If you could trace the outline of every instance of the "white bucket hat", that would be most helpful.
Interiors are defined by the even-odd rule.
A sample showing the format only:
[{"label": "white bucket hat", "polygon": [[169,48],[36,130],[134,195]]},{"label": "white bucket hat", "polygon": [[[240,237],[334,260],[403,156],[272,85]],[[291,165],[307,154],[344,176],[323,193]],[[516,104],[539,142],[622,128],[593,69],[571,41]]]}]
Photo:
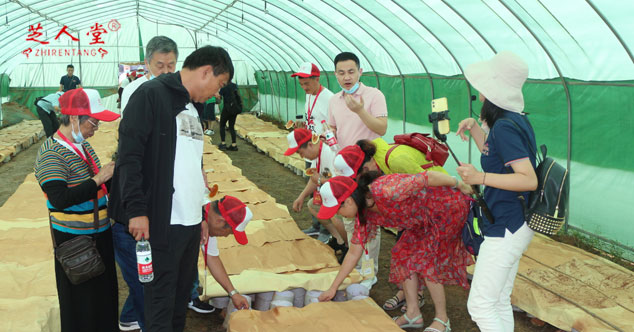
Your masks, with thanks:
[{"label": "white bucket hat", "polygon": [[528,66],[520,57],[509,51],[502,51],[489,60],[476,63],[467,66],[464,72],[466,78],[471,85],[488,99],[492,103],[501,108],[510,111],[520,113],[524,111],[524,101],[522,93],[522,87],[528,76]]}]

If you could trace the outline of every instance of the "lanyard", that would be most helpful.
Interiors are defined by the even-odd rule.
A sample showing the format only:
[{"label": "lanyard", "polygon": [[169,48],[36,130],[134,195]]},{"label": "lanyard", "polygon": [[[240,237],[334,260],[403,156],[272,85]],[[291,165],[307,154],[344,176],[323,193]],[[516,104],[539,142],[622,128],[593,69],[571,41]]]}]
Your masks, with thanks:
[{"label": "lanyard", "polygon": [[323,141],[320,140],[319,150],[319,154],[317,160],[317,173],[320,174],[321,154],[323,145]]},{"label": "lanyard", "polygon": [[[356,220],[357,232],[357,237],[361,245],[363,250],[364,250],[366,255],[370,254],[369,253],[368,250],[365,246],[364,242],[362,239],[360,234],[362,230],[361,227],[359,218],[358,213],[362,213],[360,211],[357,213]],[[364,231],[366,230],[368,226],[367,223],[366,224],[364,227]]]},{"label": "lanyard", "polygon": [[[307,118],[306,120],[309,125],[315,122],[311,119],[312,113],[317,100],[319,96],[323,89],[323,86],[320,85],[320,89],[319,89],[314,101],[313,100],[312,106],[309,107],[307,111]],[[309,105],[310,103],[310,98],[308,101]]]},{"label": "lanyard", "polygon": [[[82,147],[84,151],[83,155],[76,146],[72,143],[58,130],[57,133],[60,138],[73,148],[78,156],[92,169],[94,174],[96,175],[99,171],[99,170],[95,162],[90,154]],[[107,200],[107,196],[108,192],[106,187],[105,184],[101,184],[101,188],[104,192],[106,198]],[[90,163],[86,157],[86,155],[90,159]]]}]

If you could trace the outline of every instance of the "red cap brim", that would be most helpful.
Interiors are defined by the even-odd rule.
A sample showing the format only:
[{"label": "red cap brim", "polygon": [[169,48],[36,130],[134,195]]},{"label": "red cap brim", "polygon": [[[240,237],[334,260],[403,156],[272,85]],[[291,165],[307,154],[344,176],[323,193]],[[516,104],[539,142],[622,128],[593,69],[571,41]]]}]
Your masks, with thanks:
[{"label": "red cap brim", "polygon": [[248,242],[248,240],[245,232],[241,231],[239,231],[233,230],[234,236],[237,242],[242,245],[246,245]]},{"label": "red cap brim", "polygon": [[101,121],[110,122],[115,120],[119,118],[121,116],[120,115],[111,111],[105,110],[98,113],[96,113],[90,114],[90,116]]},{"label": "red cap brim", "polygon": [[285,151],[284,155],[287,156],[289,156],[295,153],[299,148],[300,147],[296,147],[294,148],[289,148]]},{"label": "red cap brim", "polygon": [[[313,77],[312,76],[311,74],[303,73],[295,73],[291,75],[291,77],[295,77],[297,76],[303,78]],[[317,77],[319,76],[314,76]]]},{"label": "red cap brim", "polygon": [[317,217],[318,219],[327,220],[335,216],[339,209],[340,205],[339,203],[338,205],[331,207],[326,207],[322,205],[319,210]]}]

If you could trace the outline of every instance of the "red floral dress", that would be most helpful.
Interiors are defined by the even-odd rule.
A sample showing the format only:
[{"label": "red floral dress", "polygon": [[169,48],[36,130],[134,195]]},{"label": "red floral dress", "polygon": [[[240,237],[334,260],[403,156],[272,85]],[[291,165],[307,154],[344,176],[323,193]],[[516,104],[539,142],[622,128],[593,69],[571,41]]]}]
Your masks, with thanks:
[{"label": "red floral dress", "polygon": [[370,191],[380,212],[366,211],[365,217],[367,222],[365,226],[357,225],[352,241],[357,244],[361,241],[365,243],[375,235],[380,226],[397,228],[404,231],[400,239],[392,249],[391,267],[389,281],[399,285],[413,274],[418,275],[421,287],[426,279],[445,285],[460,285],[466,289],[469,287],[466,274],[466,266],[473,264],[472,256],[466,251],[461,238],[461,231],[468,213],[469,205],[468,197],[457,190],[449,187],[427,187],[427,172],[416,174],[392,174],[383,176],[375,180],[371,185]]}]

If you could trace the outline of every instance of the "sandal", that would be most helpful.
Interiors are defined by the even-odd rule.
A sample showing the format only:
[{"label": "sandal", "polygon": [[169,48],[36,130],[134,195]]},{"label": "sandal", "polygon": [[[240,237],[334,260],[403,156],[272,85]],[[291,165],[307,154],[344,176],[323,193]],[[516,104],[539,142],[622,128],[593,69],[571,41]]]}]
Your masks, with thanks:
[{"label": "sandal", "polygon": [[406,299],[399,300],[398,296],[394,295],[393,297],[389,299],[383,304],[382,308],[385,310],[393,310],[398,308],[404,305],[406,301],[404,300]]},{"label": "sandal", "polygon": [[[418,304],[419,308],[422,308],[425,302],[424,295],[419,293],[418,296]],[[404,314],[407,310],[407,306],[405,303],[401,309],[401,310]]]},{"label": "sandal", "polygon": [[[423,321],[420,322],[422,323],[415,323],[418,319],[422,319],[422,314],[415,317],[416,318],[411,319],[405,314],[401,315],[407,322],[408,323],[398,326],[402,329],[407,328],[422,328],[423,326]],[[391,318],[394,320],[392,321],[394,321],[398,320],[399,316]]]},{"label": "sandal", "polygon": [[435,328],[429,327],[428,327],[423,331],[426,332],[451,332],[450,321],[449,319],[445,322],[438,318],[434,318],[434,321],[436,321],[440,323],[445,327],[444,331],[441,331]]}]

